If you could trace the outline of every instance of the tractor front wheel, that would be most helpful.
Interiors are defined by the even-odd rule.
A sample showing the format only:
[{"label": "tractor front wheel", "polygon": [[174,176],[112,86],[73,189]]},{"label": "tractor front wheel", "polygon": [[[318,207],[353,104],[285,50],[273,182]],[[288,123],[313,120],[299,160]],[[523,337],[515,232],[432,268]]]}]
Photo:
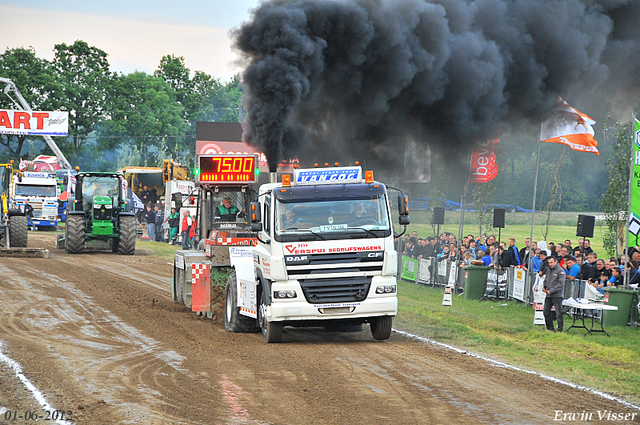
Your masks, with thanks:
[{"label": "tractor front wheel", "polygon": [[68,215],[66,223],[66,242],[65,249],[67,253],[74,254],[82,253],[85,242],[85,217],[82,215]]},{"label": "tractor front wheel", "polygon": [[28,222],[26,216],[12,216],[9,218],[10,226],[10,240],[9,240],[11,247],[27,247],[28,233]]},{"label": "tractor front wheel", "polygon": [[136,233],[136,224],[135,217],[131,216],[124,216],[119,218],[120,228],[120,233],[119,240],[113,244],[117,244],[117,252],[122,255],[133,255],[135,251]]}]

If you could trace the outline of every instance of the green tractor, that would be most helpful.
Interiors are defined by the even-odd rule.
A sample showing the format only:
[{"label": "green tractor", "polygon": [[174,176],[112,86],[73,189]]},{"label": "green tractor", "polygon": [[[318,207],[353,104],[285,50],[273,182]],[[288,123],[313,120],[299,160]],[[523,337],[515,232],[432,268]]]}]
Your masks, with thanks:
[{"label": "green tractor", "polygon": [[96,240],[106,242],[113,251],[125,255],[131,255],[135,253],[136,230],[136,221],[134,213],[127,211],[129,204],[126,198],[124,175],[117,173],[84,172],[78,173],[74,198],[68,204],[64,241],[64,247],[67,253],[75,254],[80,253],[85,249],[85,241]]}]

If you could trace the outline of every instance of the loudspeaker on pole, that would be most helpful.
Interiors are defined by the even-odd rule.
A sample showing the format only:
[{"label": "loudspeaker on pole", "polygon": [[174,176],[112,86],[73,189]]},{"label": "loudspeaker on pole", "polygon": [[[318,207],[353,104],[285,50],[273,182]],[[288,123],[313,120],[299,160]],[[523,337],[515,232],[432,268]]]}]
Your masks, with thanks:
[{"label": "loudspeaker on pole", "polygon": [[432,224],[440,225],[444,224],[444,217],[445,211],[444,207],[434,207],[433,211],[432,220]]},{"label": "loudspeaker on pole", "polygon": [[505,226],[505,212],[506,212],[505,208],[494,208],[493,227],[496,228],[504,228]]},{"label": "loudspeaker on pole", "polygon": [[595,216],[583,215],[578,215],[577,229],[576,236],[580,237],[589,238],[593,238],[595,222]]}]

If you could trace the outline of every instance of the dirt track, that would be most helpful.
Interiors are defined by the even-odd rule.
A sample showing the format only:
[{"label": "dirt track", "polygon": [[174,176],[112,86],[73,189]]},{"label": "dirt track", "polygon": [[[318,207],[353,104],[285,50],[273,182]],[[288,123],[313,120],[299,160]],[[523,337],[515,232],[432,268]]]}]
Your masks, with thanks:
[{"label": "dirt track", "polygon": [[[552,422],[557,412],[594,412],[593,422],[597,422],[597,411],[638,412],[616,403],[530,375],[491,366],[486,362],[395,334],[386,342],[374,342],[369,332],[345,333],[286,328],[282,344],[264,344],[261,334],[234,334],[225,332],[223,324],[199,317],[171,300],[169,283],[172,271],[170,264],[140,253],[130,258],[109,253],[90,253],[72,256],[53,248],[53,234],[30,234],[30,247],[43,246],[51,250],[50,259],[22,259],[0,258],[0,347],[3,353],[20,364],[26,377],[40,390],[53,408],[71,412],[71,420],[78,424],[151,424],[272,423],[295,424],[351,423],[437,424],[478,423],[546,424]],[[21,413],[42,409],[8,367],[0,362],[0,407]],[[5,423],[34,423],[20,420]]]}]

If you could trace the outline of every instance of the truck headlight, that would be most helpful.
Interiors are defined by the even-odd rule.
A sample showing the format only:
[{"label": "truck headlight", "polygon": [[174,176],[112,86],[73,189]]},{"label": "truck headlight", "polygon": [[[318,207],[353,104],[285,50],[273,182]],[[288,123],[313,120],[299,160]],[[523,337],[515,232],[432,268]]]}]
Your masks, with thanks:
[{"label": "truck headlight", "polygon": [[380,286],[376,287],[376,294],[391,293],[396,293],[396,285],[383,285],[385,286]]},{"label": "truck headlight", "polygon": [[276,299],[280,299],[297,298],[297,294],[295,290],[275,290],[274,293],[274,298]]}]

